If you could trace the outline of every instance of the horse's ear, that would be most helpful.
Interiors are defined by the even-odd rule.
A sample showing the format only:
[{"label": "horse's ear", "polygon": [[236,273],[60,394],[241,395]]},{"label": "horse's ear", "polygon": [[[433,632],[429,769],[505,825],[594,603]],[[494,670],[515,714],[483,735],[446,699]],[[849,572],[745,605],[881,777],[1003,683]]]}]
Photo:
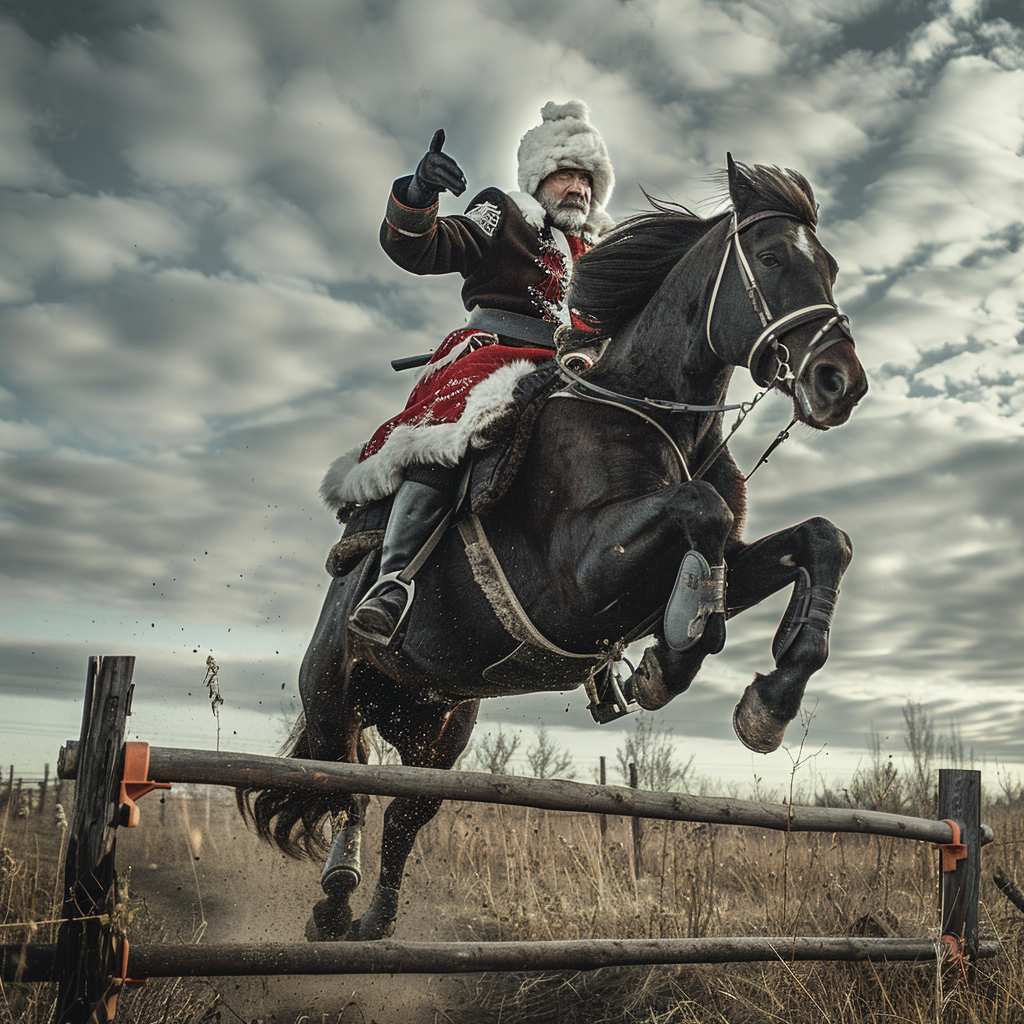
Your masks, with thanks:
[{"label": "horse's ear", "polygon": [[742,164],[737,164],[730,153],[727,153],[727,178],[729,193],[735,210],[740,211],[744,204],[744,199],[749,197],[749,184]]}]

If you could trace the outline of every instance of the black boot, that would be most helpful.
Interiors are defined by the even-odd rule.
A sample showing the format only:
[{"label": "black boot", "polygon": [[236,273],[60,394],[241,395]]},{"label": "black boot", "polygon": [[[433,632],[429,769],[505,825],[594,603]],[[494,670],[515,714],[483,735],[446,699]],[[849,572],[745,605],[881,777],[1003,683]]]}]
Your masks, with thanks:
[{"label": "black boot", "polygon": [[415,473],[410,472],[397,491],[388,521],[382,547],[379,579],[355,609],[349,620],[349,628],[356,634],[383,645],[389,644],[403,618],[414,592],[413,582],[399,579],[399,574],[406,569],[452,506],[460,475],[458,468],[438,467],[417,467]]}]

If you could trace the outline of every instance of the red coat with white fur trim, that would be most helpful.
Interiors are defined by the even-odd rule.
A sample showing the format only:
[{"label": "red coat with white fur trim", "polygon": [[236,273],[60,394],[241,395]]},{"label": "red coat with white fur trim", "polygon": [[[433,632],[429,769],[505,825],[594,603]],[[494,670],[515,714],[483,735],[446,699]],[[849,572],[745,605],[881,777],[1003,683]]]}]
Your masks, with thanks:
[{"label": "red coat with white fur trim", "polygon": [[[563,299],[574,259],[591,247],[591,242],[553,229],[540,204],[532,197],[488,188],[475,197],[462,216],[437,217],[437,205],[418,210],[403,203],[408,178],[396,181],[381,230],[381,245],[398,265],[418,275],[459,272],[465,279],[462,294],[466,308],[495,308],[557,323],[568,321]],[[551,350],[505,346],[499,336],[464,327],[450,333],[433,354],[402,412],[381,425],[366,444],[335,461],[321,485],[321,495],[333,507],[367,502],[390,494],[401,484],[406,466],[414,464],[457,465],[509,404],[516,381],[553,356]]]}]

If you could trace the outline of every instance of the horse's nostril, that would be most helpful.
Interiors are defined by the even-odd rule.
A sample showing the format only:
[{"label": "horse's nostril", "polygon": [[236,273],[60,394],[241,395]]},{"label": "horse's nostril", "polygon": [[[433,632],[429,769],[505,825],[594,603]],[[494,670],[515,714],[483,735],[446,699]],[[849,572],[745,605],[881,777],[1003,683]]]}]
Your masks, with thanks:
[{"label": "horse's nostril", "polygon": [[838,398],[844,393],[846,386],[846,376],[837,366],[825,364],[816,368],[814,372],[816,386],[822,392],[832,398]]}]

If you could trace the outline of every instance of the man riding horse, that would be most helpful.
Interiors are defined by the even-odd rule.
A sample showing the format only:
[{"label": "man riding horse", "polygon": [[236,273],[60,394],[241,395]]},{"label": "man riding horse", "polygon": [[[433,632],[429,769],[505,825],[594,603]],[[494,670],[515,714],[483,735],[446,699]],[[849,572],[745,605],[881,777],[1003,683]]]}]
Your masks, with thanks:
[{"label": "man riding horse", "polygon": [[[415,177],[397,183],[383,234],[386,249],[416,272],[462,271],[472,320],[439,348],[406,409],[351,460],[337,464],[325,487],[335,504],[361,505],[329,562],[332,580],[298,675],[304,712],[289,742],[292,758],[353,764],[367,761],[365,730],[374,727],[410,767],[450,770],[469,742],[482,698],[591,687],[634,638],[654,636],[640,663],[608,701],[595,685],[594,718],[624,712],[631,698],[646,711],[661,708],[689,688],[705,660],[724,648],[727,620],[787,587],[792,593],[769,649],[774,666],[754,676],[733,711],[734,732],[749,749],[764,753],[777,749],[799,709],[808,681],[826,662],[837,589],[853,554],[849,536],[820,515],[753,540],[744,540],[746,482],[729,451],[723,416],[737,410],[735,429],[762,396],[777,390],[791,404],[793,420],[822,431],[844,424],[868,387],[849,326],[832,295],[838,265],[817,237],[817,206],[810,183],[798,171],[727,161],[728,208],[708,218],[660,205],[614,229],[575,262],[568,299],[591,333],[558,327],[559,361],[546,365],[556,324],[565,317],[568,263],[601,229],[611,175],[603,145],[575,103],[567,111],[547,106],[545,123],[527,135],[520,152],[520,182],[534,198],[485,190],[462,217],[436,218],[434,192],[463,186],[461,172],[442,158],[439,136]],[[307,935],[317,940],[380,939],[394,931],[404,870],[420,829],[436,815],[442,801],[423,790],[394,798],[384,813],[378,881],[366,910],[355,920],[350,899],[362,881],[359,847],[369,797],[316,787],[239,791],[261,836],[290,854],[315,853],[323,844],[325,818],[336,826]],[[455,531],[433,530],[453,500],[455,467],[472,446],[489,443],[511,419],[516,437],[480,453]],[[729,403],[727,394],[734,369],[742,366],[763,390],[749,402]],[[412,575],[429,600],[411,601],[401,587]],[[382,529],[388,496],[397,491],[391,523]],[[548,175],[562,170],[591,174],[550,181]],[[382,576],[375,548],[386,533]],[[405,624],[402,643],[382,643]]]},{"label": "man riding horse", "polygon": [[518,148],[518,192],[506,193],[492,186],[475,196],[463,215],[438,217],[438,192],[462,194],[467,182],[457,163],[442,151],[444,132],[439,129],[414,174],[395,181],[380,234],[381,247],[397,265],[419,275],[459,272],[465,280],[461,295],[470,314],[467,325],[450,333],[431,357],[403,412],[383,424],[367,443],[332,466],[321,491],[336,508],[395,495],[383,541],[379,579],[352,613],[349,629],[371,641],[387,646],[408,610],[411,595],[403,574],[439,527],[454,502],[461,475],[458,464],[505,405],[516,380],[554,356],[554,330],[571,321],[565,299],[573,264],[614,223],[604,210],[615,180],[605,143],[590,122],[588,108],[579,100],[563,104],[547,103],[541,111],[542,123],[525,133]]}]

